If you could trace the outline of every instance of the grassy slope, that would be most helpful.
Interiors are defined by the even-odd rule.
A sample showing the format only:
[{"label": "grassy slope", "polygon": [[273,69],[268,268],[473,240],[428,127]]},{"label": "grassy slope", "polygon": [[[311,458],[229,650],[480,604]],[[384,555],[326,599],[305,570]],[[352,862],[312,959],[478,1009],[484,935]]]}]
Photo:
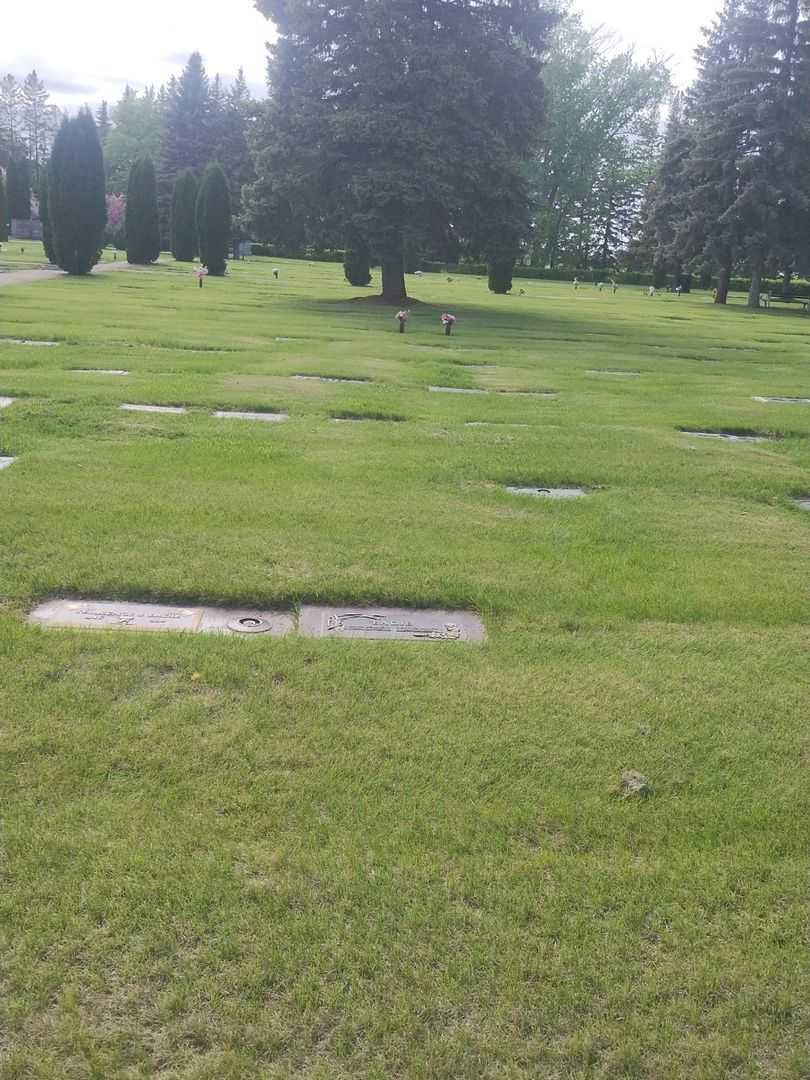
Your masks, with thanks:
[{"label": "grassy slope", "polygon": [[[805,1077],[806,755],[808,518],[788,498],[810,488],[810,407],[755,404],[752,394],[810,395],[804,318],[795,313],[713,309],[705,296],[645,298],[634,288],[614,296],[552,283],[523,283],[527,297],[491,298],[482,281],[424,277],[407,335],[399,336],[388,309],[353,302],[336,266],[283,262],[280,282],[258,261],[198,290],[187,267],[39,284],[0,292],[0,336],[60,339],[58,349],[0,345],[0,393],[22,398],[0,415],[0,451],[21,458],[0,476],[0,718],[4,789],[1,913],[3,1077],[320,1078]],[[46,632],[23,625],[32,602],[53,593],[256,603],[370,599],[476,607],[484,613],[491,640],[473,648]],[[516,499],[497,486],[508,481],[585,484],[595,492],[575,504]],[[761,444],[725,444],[686,437],[676,426],[766,429],[785,438]],[[429,394],[432,384],[557,390],[560,398]],[[292,416],[284,426],[214,420],[211,408],[285,408]],[[644,771],[656,795],[642,804],[615,797],[621,768]],[[120,413],[120,401],[191,404],[186,417]],[[338,411],[398,414],[408,423],[331,424]],[[370,376],[371,386],[291,381],[294,372]],[[130,378],[76,375],[70,367],[130,368]],[[443,338],[437,317],[447,307],[460,317],[456,334]],[[641,370],[641,377],[587,375],[591,368]],[[504,421],[504,426],[464,427],[466,420]]]}]

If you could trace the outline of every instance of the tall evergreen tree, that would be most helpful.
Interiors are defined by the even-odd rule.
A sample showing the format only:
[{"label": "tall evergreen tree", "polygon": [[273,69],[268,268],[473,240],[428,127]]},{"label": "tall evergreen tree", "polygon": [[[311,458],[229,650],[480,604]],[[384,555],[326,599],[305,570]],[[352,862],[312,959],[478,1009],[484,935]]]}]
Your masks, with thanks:
[{"label": "tall evergreen tree", "polygon": [[55,140],[49,166],[49,206],[56,262],[70,274],[87,274],[99,259],[106,219],[105,184],[103,157],[94,120],[89,110],[81,109],[76,117],[64,120]]},{"label": "tall evergreen tree", "polygon": [[107,100],[103,100],[96,113],[96,123],[100,142],[104,150],[106,142],[112,128],[112,123],[110,118]]},{"label": "tall evergreen tree", "polygon": [[179,79],[171,81],[168,88],[160,159],[158,167],[158,184],[161,227],[165,236],[169,236],[171,198],[175,179],[179,172],[186,168],[193,168],[198,176],[215,154],[214,139],[211,128],[209,80],[200,53],[193,52]]},{"label": "tall evergreen tree", "polygon": [[53,231],[50,218],[49,195],[49,171],[46,167],[42,172],[40,180],[39,212],[42,228],[42,235],[43,245],[47,259],[52,264],[56,263],[56,257],[53,240]]},{"label": "tall evergreen tree", "polygon": [[[273,21],[280,36],[270,52],[269,73],[271,95],[257,141],[259,178],[272,176],[274,197],[289,200],[295,212],[332,216],[363,234],[382,259],[382,297],[393,304],[406,302],[403,257],[406,234],[422,235],[452,222],[463,232],[477,228],[480,206],[490,205],[491,174],[512,177],[534,146],[543,112],[541,58],[552,17],[539,0],[517,2],[434,0],[429,4],[405,4],[398,0],[348,0],[336,7],[325,0],[258,0],[257,7]],[[528,203],[512,205],[525,217]]]},{"label": "tall evergreen tree", "polygon": [[130,264],[147,265],[157,260],[160,253],[160,238],[155,171],[151,157],[145,155],[134,161],[130,174],[127,193],[125,225],[127,259]]},{"label": "tall evergreen tree", "polygon": [[9,210],[10,220],[31,220],[31,191],[29,167],[26,159],[22,157],[10,159],[7,172],[7,194]]},{"label": "tall evergreen tree", "polygon": [[6,181],[4,173],[0,169],[0,242],[8,241],[8,223],[9,219],[8,210],[8,203],[6,189]]},{"label": "tall evergreen tree", "polygon": [[171,249],[177,261],[193,261],[198,251],[198,244],[196,218],[196,209],[198,186],[194,173],[190,168],[179,173],[174,186],[171,219]]},{"label": "tall evergreen tree", "polygon": [[212,276],[223,276],[225,272],[228,248],[231,237],[231,209],[229,189],[226,177],[220,165],[214,162],[207,165],[199,190],[196,208],[196,218],[200,260]]},{"label": "tall evergreen tree", "polygon": [[0,147],[3,151],[6,161],[14,154],[18,154],[22,148],[22,128],[21,107],[22,103],[21,88],[13,74],[7,74],[0,82]]},{"label": "tall evergreen tree", "polygon": [[27,149],[27,155],[32,167],[34,186],[38,191],[41,171],[46,158],[51,120],[48,102],[49,94],[44,83],[33,69],[26,78],[21,88],[21,114],[23,135]]}]

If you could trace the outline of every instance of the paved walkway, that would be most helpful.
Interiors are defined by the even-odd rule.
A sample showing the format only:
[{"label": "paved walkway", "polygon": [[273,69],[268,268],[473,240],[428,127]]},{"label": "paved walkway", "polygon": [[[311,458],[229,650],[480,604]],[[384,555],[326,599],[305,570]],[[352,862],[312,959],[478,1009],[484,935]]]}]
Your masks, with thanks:
[{"label": "paved walkway", "polygon": [[[19,285],[49,279],[69,276],[59,268],[39,268],[37,269],[23,270],[0,273],[0,287],[7,285]],[[104,272],[118,270],[131,270],[146,269],[142,267],[132,266],[125,261],[99,263],[95,266],[92,273]]]}]

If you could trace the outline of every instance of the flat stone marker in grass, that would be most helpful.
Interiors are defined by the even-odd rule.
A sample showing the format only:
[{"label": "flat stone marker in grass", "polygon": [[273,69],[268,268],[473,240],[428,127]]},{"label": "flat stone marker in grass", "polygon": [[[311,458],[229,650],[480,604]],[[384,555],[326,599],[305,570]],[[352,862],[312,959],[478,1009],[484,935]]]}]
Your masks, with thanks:
[{"label": "flat stone marker in grass", "polygon": [[792,502],[799,508],[806,511],[810,511],[810,496],[802,496],[800,497],[793,497]]},{"label": "flat stone marker in grass", "polygon": [[0,396],[0,409],[6,408],[13,404],[16,399],[14,397]]},{"label": "flat stone marker in grass", "polygon": [[301,613],[299,627],[301,633],[307,636],[347,639],[357,638],[378,641],[468,642],[485,640],[486,634],[481,618],[471,612],[433,609],[420,610],[400,608],[374,607],[305,606]]},{"label": "flat stone marker in grass", "polygon": [[586,491],[579,487],[544,487],[509,485],[505,485],[505,490],[513,494],[550,499],[571,499],[580,498],[586,496]]},{"label": "flat stone marker in grass", "polygon": [[276,636],[288,633],[293,627],[292,613],[196,607],[129,602],[66,600],[49,600],[36,607],[30,615],[30,622],[50,627],[115,630],[192,632],[238,634],[267,634]]},{"label": "flat stone marker in grass", "polygon": [[317,381],[333,383],[367,384],[372,381],[369,379],[363,378],[332,376],[327,376],[304,374],[294,374],[291,378],[301,381]]},{"label": "flat stone marker in grass", "polygon": [[184,414],[188,410],[184,407],[138,404],[126,403],[120,405],[120,410],[135,412],[178,414]]},{"label": "flat stone marker in grass", "polygon": [[284,413],[245,411],[233,411],[221,410],[214,413],[216,418],[237,419],[253,421],[272,422],[283,422],[289,419],[289,414]]},{"label": "flat stone marker in grass", "polygon": [[516,427],[527,428],[531,425],[524,423],[492,421],[467,421],[464,426],[471,427],[487,426],[506,427]]},{"label": "flat stone marker in grass", "polygon": [[0,344],[8,344],[24,346],[39,347],[51,347],[58,346],[61,342],[47,340],[27,339],[0,338]]},{"label": "flat stone marker in grass", "polygon": [[16,457],[8,457],[0,456],[0,471],[9,467],[17,460]]},{"label": "flat stone marker in grass", "polygon": [[130,374],[129,370],[121,369],[70,369],[73,373],[86,374],[92,374],[116,376],[126,376]]},{"label": "flat stone marker in grass", "polygon": [[777,403],[800,404],[810,404],[810,397],[772,396],[754,396],[752,400],[762,403]]},{"label": "flat stone marker in grass", "polygon": [[454,387],[429,385],[429,392],[439,392],[474,395],[484,395],[489,393],[489,390],[478,388],[462,388]]},{"label": "flat stone marker in grass", "polygon": [[605,369],[587,369],[585,373],[589,375],[602,376],[640,376],[642,372],[631,370]]},{"label": "flat stone marker in grass", "polygon": [[557,398],[559,395],[557,391],[535,390],[499,390],[495,392],[503,395],[520,396],[534,396],[546,398]]},{"label": "flat stone marker in grass", "polygon": [[764,435],[748,434],[739,434],[715,431],[707,431],[687,429],[679,429],[683,434],[693,437],[722,440],[722,441],[755,443],[768,441],[768,436]]}]

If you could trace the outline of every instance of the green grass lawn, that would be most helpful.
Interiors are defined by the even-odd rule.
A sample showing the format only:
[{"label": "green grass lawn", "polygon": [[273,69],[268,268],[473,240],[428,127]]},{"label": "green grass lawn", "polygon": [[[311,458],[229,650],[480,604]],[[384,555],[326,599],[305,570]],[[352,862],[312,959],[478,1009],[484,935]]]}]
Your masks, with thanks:
[{"label": "green grass lawn", "polygon": [[[41,268],[45,268],[49,266],[42,243],[37,241],[19,240],[11,240],[0,242],[0,273]],[[115,261],[113,249],[108,247],[102,253],[101,261],[106,262]],[[125,260],[126,256],[124,252],[117,252],[117,260]]]},{"label": "green grass lawn", "polygon": [[[199,290],[188,265],[0,289],[0,337],[58,340],[53,349],[0,342],[0,394],[19,399],[0,413],[0,454],[19,459],[0,474],[0,724],[3,790],[0,862],[0,1078],[136,1080],[592,1078],[804,1080],[810,1073],[807,1045],[807,763],[809,515],[790,500],[810,491],[810,405],[755,403],[753,395],[810,396],[808,321],[798,311],[715,309],[707,295],[645,297],[629,286],[616,296],[560,283],[516,282],[528,295],[493,298],[482,279],[409,278],[419,303],[403,336],[387,308],[355,298],[338,265],[250,260]],[[487,643],[433,645],[42,630],[25,624],[29,609],[48,596],[287,606],[311,601],[471,608],[485,618]],[[563,502],[512,496],[502,486],[515,483],[584,486],[587,498]],[[288,411],[284,425],[214,419],[221,408]],[[762,432],[776,437],[755,444],[699,439],[679,428]],[[654,787],[647,800],[620,797],[620,771],[639,769]],[[189,405],[186,415],[122,413],[121,402]],[[366,384],[293,380],[295,374],[362,377]],[[488,395],[429,393],[429,385],[489,389]],[[76,368],[127,368],[130,376],[78,375]],[[450,339],[438,324],[444,309],[460,319]]]}]

